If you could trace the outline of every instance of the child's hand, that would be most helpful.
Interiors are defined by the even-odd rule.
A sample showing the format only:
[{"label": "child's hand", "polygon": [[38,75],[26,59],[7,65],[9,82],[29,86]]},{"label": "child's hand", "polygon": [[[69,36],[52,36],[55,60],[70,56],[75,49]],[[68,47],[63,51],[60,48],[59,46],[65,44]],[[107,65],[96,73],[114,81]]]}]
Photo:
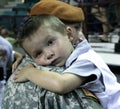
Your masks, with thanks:
[{"label": "child's hand", "polygon": [[33,66],[34,65],[31,64],[27,65],[28,66],[17,68],[19,69],[15,72],[14,81],[15,82],[27,82],[28,81],[27,77],[28,78],[30,71],[31,68],[33,68]]}]

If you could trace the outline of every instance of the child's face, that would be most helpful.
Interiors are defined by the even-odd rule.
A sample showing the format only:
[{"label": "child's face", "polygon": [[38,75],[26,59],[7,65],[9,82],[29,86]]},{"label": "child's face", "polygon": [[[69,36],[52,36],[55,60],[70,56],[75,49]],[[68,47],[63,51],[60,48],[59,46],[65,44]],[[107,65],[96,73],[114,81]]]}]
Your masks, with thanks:
[{"label": "child's face", "polygon": [[34,34],[32,34],[30,38],[26,38],[23,43],[23,47],[33,59],[36,62],[41,65],[47,66],[48,65],[59,66],[63,66],[65,63],[67,59],[70,55],[74,49],[72,45],[71,40],[74,39],[67,36],[69,35],[64,36],[61,34],[60,33],[48,28],[47,29],[43,27],[39,28]]}]

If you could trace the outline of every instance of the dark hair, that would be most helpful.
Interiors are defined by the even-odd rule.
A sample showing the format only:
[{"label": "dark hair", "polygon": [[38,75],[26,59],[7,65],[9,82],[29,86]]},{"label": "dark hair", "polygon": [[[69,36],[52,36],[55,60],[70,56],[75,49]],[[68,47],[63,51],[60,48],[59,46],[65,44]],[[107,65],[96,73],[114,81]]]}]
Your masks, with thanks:
[{"label": "dark hair", "polygon": [[66,34],[66,30],[65,26],[66,28],[65,24],[60,21],[57,17],[50,15],[43,14],[41,15],[37,15],[28,17],[24,19],[24,22],[22,22],[18,35],[18,41],[20,45],[23,43],[24,39],[28,38],[38,30],[41,26],[45,26],[46,28],[50,28],[61,33],[62,34]]}]

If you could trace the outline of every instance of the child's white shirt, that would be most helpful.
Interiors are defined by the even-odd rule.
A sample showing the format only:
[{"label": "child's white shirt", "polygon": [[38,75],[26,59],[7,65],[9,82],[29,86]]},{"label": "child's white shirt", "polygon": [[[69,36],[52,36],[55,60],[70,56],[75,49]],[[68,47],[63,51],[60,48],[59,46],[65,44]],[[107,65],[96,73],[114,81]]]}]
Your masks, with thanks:
[{"label": "child's white shirt", "polygon": [[63,72],[68,72],[81,76],[85,77],[89,77],[91,75],[95,75],[96,77],[96,79],[85,84],[79,87],[84,87],[88,89],[88,90],[93,92],[99,99],[101,103],[104,108],[105,109],[120,109],[120,84],[118,83],[116,78],[114,74],[110,71],[109,67],[108,67],[100,56],[92,50],[90,46],[86,40],[85,40],[79,44],[75,50],[68,59],[66,63],[66,65],[67,69]]}]

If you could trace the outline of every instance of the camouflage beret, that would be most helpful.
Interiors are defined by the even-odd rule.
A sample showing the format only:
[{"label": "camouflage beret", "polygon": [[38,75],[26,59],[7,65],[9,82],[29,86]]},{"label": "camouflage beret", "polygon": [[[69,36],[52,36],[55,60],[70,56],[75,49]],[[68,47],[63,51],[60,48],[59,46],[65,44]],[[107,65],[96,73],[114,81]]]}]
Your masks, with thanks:
[{"label": "camouflage beret", "polygon": [[38,2],[31,8],[30,15],[34,15],[47,14],[53,15],[57,17],[62,20],[73,22],[80,22],[84,20],[84,14],[82,9],[78,7],[73,6],[64,2],[56,0],[40,0],[42,1]]}]

